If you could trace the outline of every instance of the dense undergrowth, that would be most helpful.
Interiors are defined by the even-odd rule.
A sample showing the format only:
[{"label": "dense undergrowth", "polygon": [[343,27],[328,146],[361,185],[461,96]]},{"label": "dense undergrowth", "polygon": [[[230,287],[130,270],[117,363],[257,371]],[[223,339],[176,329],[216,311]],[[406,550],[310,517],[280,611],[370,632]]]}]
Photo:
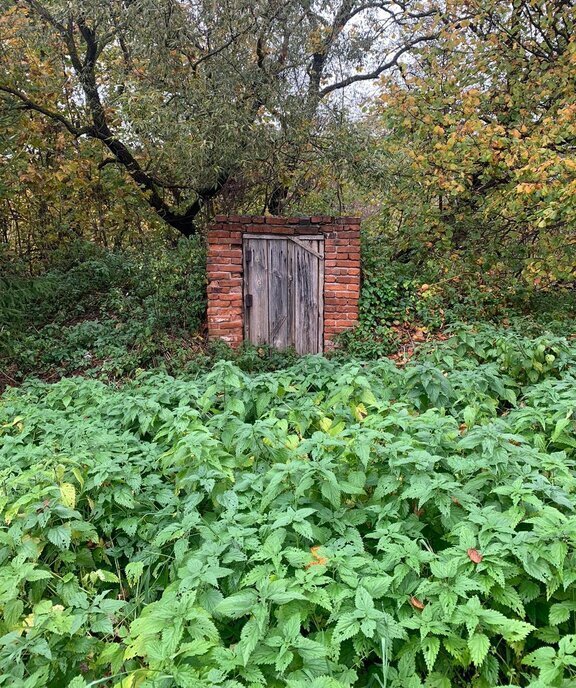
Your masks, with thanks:
[{"label": "dense undergrowth", "polygon": [[576,316],[576,291],[574,286],[556,284],[542,287],[539,279],[529,282],[509,255],[504,258],[473,250],[453,250],[440,256],[423,247],[406,255],[391,251],[380,234],[367,231],[363,234],[362,255],[363,282],[360,301],[359,326],[345,335],[342,342],[347,352],[362,358],[376,358],[393,354],[401,349],[412,349],[417,344],[462,323],[490,323],[537,336],[547,331],[567,335],[573,333]]},{"label": "dense undergrowth", "polygon": [[103,250],[94,245],[83,243],[63,248],[61,253],[54,253],[46,266],[36,266],[39,274],[29,275],[29,269],[12,261],[0,263],[0,382],[15,384],[32,374],[51,381],[70,374],[81,374],[113,380],[133,375],[137,369],[162,366],[171,371],[182,370],[198,353],[202,339],[200,335],[205,315],[205,255],[202,241],[195,239],[181,242],[175,247],[152,244],[138,250],[116,252]]},{"label": "dense undergrowth", "polygon": [[[280,354],[262,347],[245,347],[234,353],[225,346],[208,346],[204,334],[206,273],[203,240],[195,238],[170,247],[159,240],[142,246],[137,250],[107,251],[87,243],[69,245],[34,267],[37,274],[30,275],[31,267],[0,257],[0,387],[18,384],[33,375],[50,382],[72,374],[113,381],[134,377],[141,369],[159,368],[173,375],[208,368],[217,360],[232,360],[246,372],[273,370],[296,361],[291,352]],[[568,289],[538,290],[517,279],[462,256],[446,262],[416,260],[405,263],[394,259],[379,238],[365,234],[362,255],[363,278],[359,326],[341,337],[339,355],[371,359],[407,352],[409,357],[417,344],[434,339],[461,323],[490,322],[524,334],[538,335],[548,331],[566,335],[573,333],[576,316],[576,291]]]},{"label": "dense undergrowth", "polygon": [[576,424],[576,346],[552,335],[535,339],[470,328],[401,369],[390,362],[345,363],[312,357],[281,371],[250,375],[225,360],[199,376],[175,379],[164,373],[145,373],[118,389],[95,380],[69,378],[52,385],[36,382],[5,392],[0,404],[0,610],[0,685],[17,688],[104,687],[340,688],[345,687],[428,688],[518,686],[567,688],[576,682]]}]

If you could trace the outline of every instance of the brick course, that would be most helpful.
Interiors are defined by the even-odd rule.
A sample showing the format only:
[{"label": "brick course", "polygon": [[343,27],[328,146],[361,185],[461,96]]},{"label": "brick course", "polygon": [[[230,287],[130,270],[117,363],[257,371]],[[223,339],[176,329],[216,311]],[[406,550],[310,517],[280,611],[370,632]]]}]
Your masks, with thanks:
[{"label": "brick course", "polygon": [[243,312],[242,237],[243,233],[302,236],[307,234],[324,235],[324,351],[334,347],[334,340],[337,335],[356,325],[358,320],[358,300],[360,292],[360,218],[344,217],[316,216],[307,218],[217,215],[208,233],[208,255],[207,259],[208,289],[208,331],[210,339],[222,339],[235,348],[243,342]]}]

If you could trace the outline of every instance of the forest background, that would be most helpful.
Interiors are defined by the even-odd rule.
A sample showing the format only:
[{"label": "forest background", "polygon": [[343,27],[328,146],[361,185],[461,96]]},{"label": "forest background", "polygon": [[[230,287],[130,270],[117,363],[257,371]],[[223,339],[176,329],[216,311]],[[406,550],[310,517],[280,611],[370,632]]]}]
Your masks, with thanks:
[{"label": "forest background", "polygon": [[[456,322],[494,321],[507,327],[546,328],[569,335],[575,310],[576,186],[576,49],[573,3],[562,0],[371,2],[291,2],[228,0],[222,3],[131,0],[52,2],[0,1],[0,347],[2,384],[17,383],[32,372],[50,380],[79,371],[113,379],[132,375],[137,369],[160,365],[175,371],[233,353],[205,346],[205,231],[214,213],[359,215],[363,217],[362,286],[360,326],[341,341],[342,350],[363,357],[409,357],[415,343],[435,338]],[[275,353],[247,349],[240,354],[249,366],[276,365]]]}]

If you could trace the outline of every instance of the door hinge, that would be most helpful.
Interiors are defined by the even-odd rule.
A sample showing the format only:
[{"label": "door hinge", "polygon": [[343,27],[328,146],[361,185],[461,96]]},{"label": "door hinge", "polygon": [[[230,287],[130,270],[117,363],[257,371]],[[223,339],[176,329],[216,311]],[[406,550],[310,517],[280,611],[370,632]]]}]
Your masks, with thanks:
[{"label": "door hinge", "polygon": [[245,297],[245,304],[246,308],[248,308],[252,307],[253,303],[253,295],[251,294],[246,294]]},{"label": "door hinge", "polygon": [[252,250],[250,249],[246,249],[245,252],[245,259],[246,263],[250,263],[252,259]]}]

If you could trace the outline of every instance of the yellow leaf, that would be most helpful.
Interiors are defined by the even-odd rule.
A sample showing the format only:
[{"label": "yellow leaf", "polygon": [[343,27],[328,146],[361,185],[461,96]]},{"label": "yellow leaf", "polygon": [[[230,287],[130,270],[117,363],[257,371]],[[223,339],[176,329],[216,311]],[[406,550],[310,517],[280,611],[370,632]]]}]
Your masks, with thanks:
[{"label": "yellow leaf", "polygon": [[119,683],[115,683],[115,688],[137,688],[143,684],[143,683],[150,674],[147,670],[139,669],[131,673]]},{"label": "yellow leaf", "polygon": [[75,507],[76,501],[76,491],[74,486],[70,483],[62,483],[60,486],[61,500],[64,505],[65,506],[72,509]]},{"label": "yellow leaf", "polygon": [[363,403],[359,403],[354,409],[354,415],[357,421],[361,422],[365,419],[368,414],[367,410]]},{"label": "yellow leaf", "polygon": [[299,442],[299,437],[296,435],[288,435],[287,440],[286,438],[285,446],[290,449],[294,449],[298,446]]}]

